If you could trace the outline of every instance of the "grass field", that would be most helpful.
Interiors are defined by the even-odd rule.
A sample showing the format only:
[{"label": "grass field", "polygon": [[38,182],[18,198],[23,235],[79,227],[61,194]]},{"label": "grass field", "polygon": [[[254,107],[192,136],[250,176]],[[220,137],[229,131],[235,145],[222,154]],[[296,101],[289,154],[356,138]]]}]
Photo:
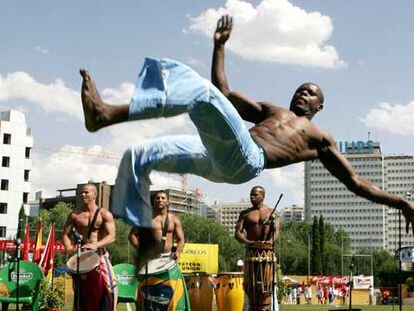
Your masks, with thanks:
[{"label": "grass field", "polygon": [[[305,305],[282,305],[278,307],[280,311],[315,311],[344,310],[348,310],[348,305],[333,305],[327,306]],[[353,308],[358,308],[364,311],[399,311],[399,305],[377,305],[375,306],[353,306]],[[414,311],[414,306],[403,305],[402,311]],[[126,311],[127,309],[126,304],[119,304],[117,310],[122,311]],[[65,310],[72,310],[72,303],[67,303]],[[10,304],[9,311],[15,310],[15,306]],[[133,311],[135,307],[131,305]],[[196,309],[191,311],[197,311]]]},{"label": "grass field", "polygon": [[[301,310],[308,311],[313,311],[344,310],[348,310],[349,307],[346,305],[340,305],[342,306],[336,305],[325,306],[303,305],[282,305],[278,307],[280,311],[297,311]],[[364,311],[399,311],[399,305],[377,305],[375,306],[353,306],[353,308],[358,308]],[[405,311],[414,311],[414,305],[412,306],[404,305],[402,309]]]}]

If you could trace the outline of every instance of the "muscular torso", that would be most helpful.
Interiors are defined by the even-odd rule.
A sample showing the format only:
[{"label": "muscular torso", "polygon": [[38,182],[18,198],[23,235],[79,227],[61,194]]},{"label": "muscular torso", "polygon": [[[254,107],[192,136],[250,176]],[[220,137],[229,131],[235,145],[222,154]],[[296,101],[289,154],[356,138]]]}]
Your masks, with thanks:
[{"label": "muscular torso", "polygon": [[259,209],[260,210],[252,208],[245,210],[242,215],[243,219],[243,228],[246,232],[246,238],[251,241],[259,241],[266,240],[269,232],[269,226],[266,226],[265,234],[262,238],[262,225],[263,221],[267,220],[272,211],[272,209],[266,206],[264,206]]},{"label": "muscular torso", "polygon": [[[168,225],[165,245],[163,250],[161,251],[165,253],[170,252],[173,245],[174,236],[175,220],[176,219],[174,215],[170,214],[168,214],[169,219],[169,223]],[[156,217],[152,219],[152,231],[155,239],[160,242],[162,241],[162,236],[164,225],[166,215],[157,215]]]},{"label": "muscular torso", "polygon": [[88,240],[87,235],[89,228],[89,226],[93,220],[94,214],[86,210],[76,210],[71,214],[72,223],[79,234],[82,235],[84,243],[94,243],[100,240],[108,234],[102,225],[103,223],[102,215],[100,214],[103,212],[101,209],[95,221],[91,235]]},{"label": "muscular torso", "polygon": [[323,133],[316,127],[305,117],[298,117],[291,111],[266,103],[262,103],[263,115],[263,120],[250,129],[250,133],[253,139],[263,147],[266,153],[267,159],[267,168],[275,168],[298,162],[312,160],[318,157],[317,147],[323,139]]}]

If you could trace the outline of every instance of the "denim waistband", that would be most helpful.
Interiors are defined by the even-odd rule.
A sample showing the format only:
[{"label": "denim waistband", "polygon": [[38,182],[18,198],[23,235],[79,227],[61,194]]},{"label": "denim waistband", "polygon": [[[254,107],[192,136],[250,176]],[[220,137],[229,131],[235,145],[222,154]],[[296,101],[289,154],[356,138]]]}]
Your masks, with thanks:
[{"label": "denim waistband", "polygon": [[263,154],[263,159],[264,163],[263,165],[263,169],[267,167],[267,155],[265,149],[252,137],[253,142],[262,150]]}]

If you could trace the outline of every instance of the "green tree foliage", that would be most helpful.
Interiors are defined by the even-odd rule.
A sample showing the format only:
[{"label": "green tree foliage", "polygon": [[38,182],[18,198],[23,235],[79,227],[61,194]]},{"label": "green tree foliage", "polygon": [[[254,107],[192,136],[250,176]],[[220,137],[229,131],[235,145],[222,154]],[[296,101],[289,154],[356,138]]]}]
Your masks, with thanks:
[{"label": "green tree foliage", "polygon": [[107,249],[110,255],[110,258],[113,265],[120,263],[134,263],[133,258],[136,252],[135,250],[129,242],[128,237],[131,227],[131,226],[127,224],[123,221],[119,219],[115,219],[116,233],[116,242],[108,246]]},{"label": "green tree foliage", "polygon": [[226,228],[217,222],[209,220],[204,217],[190,214],[181,215],[180,217],[184,230],[186,242],[191,243],[204,243],[219,244],[219,271],[237,271],[237,260],[244,258],[244,245],[236,241],[234,237],[230,236]]},{"label": "green tree foliage", "polygon": [[[312,275],[321,274],[321,270],[316,270],[314,265],[320,265],[316,269],[321,269],[320,245],[319,238],[320,227],[318,219],[316,217],[312,224],[304,222],[288,222],[282,223],[281,232],[277,241],[275,251],[281,265],[282,274],[293,274],[308,275],[308,270],[309,260],[310,258],[310,271]],[[341,262],[342,244],[344,253],[350,253],[350,242],[349,238],[345,232],[341,230],[337,231],[329,224],[324,224],[325,248],[325,261],[324,273],[327,275],[337,275],[341,274]],[[344,269],[345,275],[348,270]]]},{"label": "green tree foliage", "polygon": [[326,274],[327,272],[326,265],[325,248],[326,242],[325,231],[325,227],[323,218],[322,213],[319,218],[318,231],[319,229],[319,246],[320,254],[321,268],[322,274]]},{"label": "green tree foliage", "polygon": [[16,238],[20,238],[22,241],[25,237],[25,230],[26,216],[24,208],[24,204],[23,203],[19,211],[18,220],[18,226],[17,231]]},{"label": "green tree foliage", "polygon": [[[49,231],[53,223],[55,224],[55,240],[59,242],[62,238],[63,228],[66,222],[68,216],[73,210],[73,205],[62,202],[58,202],[50,211],[44,210],[40,210],[40,217],[43,223],[43,238],[46,242],[47,236],[48,238]],[[37,230],[37,220],[35,223],[35,227]]]},{"label": "green tree foliage", "polygon": [[315,215],[312,226],[312,234],[311,238],[312,242],[311,255],[311,273],[317,275],[323,274],[322,273],[321,251],[320,248],[320,239],[318,219]]}]

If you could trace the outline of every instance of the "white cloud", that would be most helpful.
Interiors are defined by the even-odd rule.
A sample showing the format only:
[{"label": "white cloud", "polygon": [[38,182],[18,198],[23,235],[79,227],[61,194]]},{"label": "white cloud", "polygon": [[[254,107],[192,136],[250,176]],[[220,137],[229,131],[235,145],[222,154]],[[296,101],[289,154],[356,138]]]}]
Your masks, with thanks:
[{"label": "white cloud", "polygon": [[130,83],[124,82],[117,88],[107,88],[102,90],[102,96],[103,100],[109,103],[114,104],[129,104],[131,98],[135,87],[134,84]]},{"label": "white cloud", "polygon": [[34,152],[33,161],[33,167],[31,179],[32,181],[32,188],[34,191],[43,190],[44,196],[56,196],[56,189],[73,188],[76,184],[86,182],[90,180],[99,181],[106,181],[112,184],[116,176],[118,161],[110,160],[104,158],[97,160],[97,158],[88,156],[82,153],[95,153],[102,148],[98,146],[94,146],[90,148],[75,146],[64,146],[63,148],[45,157],[41,157],[38,153]]},{"label": "white cloud", "polygon": [[256,60],[330,68],[342,67],[347,64],[340,59],[334,46],[328,45],[326,42],[332,34],[333,26],[331,18],[318,12],[308,12],[294,5],[287,0],[264,0],[255,7],[250,3],[239,0],[228,0],[225,6],[217,9],[209,8],[196,17],[190,17],[192,23],[187,31],[202,33],[211,39],[218,20],[224,13],[233,16],[234,26],[232,36],[227,44],[229,50],[247,59]]},{"label": "white cloud", "polygon": [[50,50],[45,48],[38,45],[37,45],[35,46],[34,46],[33,50],[36,52],[43,54],[50,54]]},{"label": "white cloud", "polygon": [[25,100],[35,104],[45,111],[53,113],[58,112],[74,116],[78,118],[82,118],[82,113],[80,97],[79,93],[68,88],[61,79],[56,79],[52,84],[43,84],[37,81],[27,73],[19,71],[9,74],[4,77],[0,74],[0,101],[8,101],[16,99]]},{"label": "white cloud", "polygon": [[369,127],[373,127],[385,130],[395,134],[406,135],[414,135],[414,100],[406,105],[395,104],[384,102],[378,105],[379,107],[370,110],[368,114],[364,117],[360,118],[365,125]]},{"label": "white cloud", "polygon": [[[56,189],[72,188],[76,185],[91,180],[99,182],[106,181],[110,184],[114,183],[117,174],[119,159],[116,159],[116,154],[106,152],[101,146],[94,146],[87,148],[80,146],[69,146],[67,145],[45,157],[35,152],[33,158],[33,169],[31,174],[32,188],[34,192],[42,190],[44,197],[57,196]],[[180,181],[178,175],[166,174],[165,173],[153,172],[150,176],[154,188],[157,189],[180,186]]]}]

